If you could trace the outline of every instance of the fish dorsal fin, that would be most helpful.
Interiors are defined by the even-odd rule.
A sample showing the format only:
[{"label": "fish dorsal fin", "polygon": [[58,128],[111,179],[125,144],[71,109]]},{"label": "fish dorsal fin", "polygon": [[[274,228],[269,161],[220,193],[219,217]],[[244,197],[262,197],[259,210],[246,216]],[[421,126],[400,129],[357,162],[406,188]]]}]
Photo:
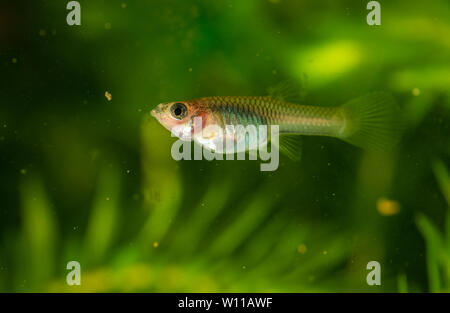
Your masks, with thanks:
[{"label": "fish dorsal fin", "polygon": [[269,96],[275,99],[281,100],[286,102],[297,103],[301,103],[306,93],[305,86],[306,77],[301,82],[291,79],[283,81],[272,87],[268,89]]},{"label": "fish dorsal fin", "polygon": [[279,138],[279,150],[293,161],[300,161],[302,156],[302,136],[297,134],[281,134]]}]

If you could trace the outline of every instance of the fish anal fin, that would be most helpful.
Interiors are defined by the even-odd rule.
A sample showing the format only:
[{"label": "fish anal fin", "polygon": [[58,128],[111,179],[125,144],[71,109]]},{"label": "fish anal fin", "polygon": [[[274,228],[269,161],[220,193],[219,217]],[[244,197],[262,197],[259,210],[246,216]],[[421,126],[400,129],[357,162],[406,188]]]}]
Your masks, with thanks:
[{"label": "fish anal fin", "polygon": [[279,138],[279,148],[280,152],[281,152],[292,160],[295,161],[300,161],[302,156],[302,136],[297,134],[281,134]]}]

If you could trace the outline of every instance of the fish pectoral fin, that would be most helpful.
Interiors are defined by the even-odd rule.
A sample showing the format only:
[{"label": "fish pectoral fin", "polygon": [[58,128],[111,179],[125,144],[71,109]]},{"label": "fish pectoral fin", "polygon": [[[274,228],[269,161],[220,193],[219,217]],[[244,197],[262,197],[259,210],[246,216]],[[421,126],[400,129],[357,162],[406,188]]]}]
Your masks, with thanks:
[{"label": "fish pectoral fin", "polygon": [[279,144],[278,144],[280,152],[281,152],[292,160],[295,161],[300,161],[302,156],[302,136],[297,134],[283,134],[279,136]]},{"label": "fish pectoral fin", "polygon": [[289,80],[282,81],[275,86],[268,89],[269,97],[283,101],[288,102],[294,103],[298,103],[302,102],[306,92],[304,87],[306,78],[305,78],[300,82],[291,79]]}]

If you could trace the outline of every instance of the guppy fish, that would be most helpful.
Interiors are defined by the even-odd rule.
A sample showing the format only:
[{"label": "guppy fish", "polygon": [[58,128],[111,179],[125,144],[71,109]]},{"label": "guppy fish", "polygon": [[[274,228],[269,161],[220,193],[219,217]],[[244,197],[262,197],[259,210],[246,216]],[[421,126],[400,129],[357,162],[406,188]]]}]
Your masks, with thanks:
[{"label": "guppy fish", "polygon": [[[398,111],[391,96],[382,92],[375,92],[352,100],[340,106],[315,106],[295,104],[284,100],[283,95],[277,94],[257,97],[247,96],[224,96],[208,97],[185,101],[179,101],[159,104],[151,113],[164,127],[183,140],[192,140],[209,150],[220,153],[238,152],[235,145],[231,151],[227,150],[225,142],[231,138],[236,144],[238,140],[235,132],[229,131],[227,125],[257,126],[266,125],[270,126],[277,125],[280,137],[279,144],[279,149],[293,159],[298,159],[300,143],[296,138],[301,138],[297,135],[326,136],[338,138],[357,146],[371,150],[385,150],[390,148],[397,142],[399,133]],[[205,133],[194,129],[206,130],[211,125],[215,126],[215,130]],[[264,145],[271,137],[262,138],[258,133],[258,139],[262,139]],[[197,126],[194,118],[200,118],[201,123]]]}]

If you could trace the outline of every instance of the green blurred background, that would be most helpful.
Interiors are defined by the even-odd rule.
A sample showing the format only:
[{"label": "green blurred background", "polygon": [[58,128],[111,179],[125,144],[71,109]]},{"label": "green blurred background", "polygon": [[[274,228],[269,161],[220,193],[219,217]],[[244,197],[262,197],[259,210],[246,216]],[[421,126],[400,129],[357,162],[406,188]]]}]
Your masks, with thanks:
[{"label": "green blurred background", "polygon": [[[0,3],[0,167],[1,171],[0,232],[0,291],[5,292],[114,292],[339,292],[343,291],[384,292],[433,292],[450,290],[450,11],[448,0],[418,1],[381,1],[381,26],[366,25],[367,1],[342,0],[300,1],[277,0],[215,1],[81,1],[81,26],[66,25],[66,1],[8,1]],[[305,105],[338,105],[373,90],[391,91],[401,107],[406,131],[396,150],[385,154],[368,153],[333,138],[305,137],[301,163],[282,157],[276,172],[259,172],[260,161],[173,161],[169,151],[175,139],[147,113],[158,103],[215,95],[265,95],[268,88],[289,78],[301,82]],[[81,263],[81,286],[66,285],[66,264],[73,259]],[[381,264],[381,286],[366,285],[367,263],[374,260]],[[113,96],[110,101],[104,96],[107,91]]]}]

